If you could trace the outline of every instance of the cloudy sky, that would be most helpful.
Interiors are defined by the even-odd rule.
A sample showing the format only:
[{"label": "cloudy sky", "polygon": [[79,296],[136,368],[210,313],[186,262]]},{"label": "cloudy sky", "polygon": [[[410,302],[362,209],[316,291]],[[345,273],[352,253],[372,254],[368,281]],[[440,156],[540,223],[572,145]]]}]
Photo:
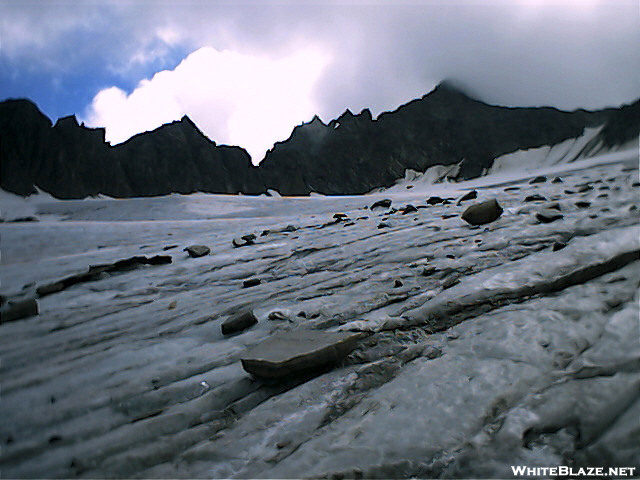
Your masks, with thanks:
[{"label": "cloudy sky", "polygon": [[477,97],[490,103],[515,106],[549,105],[564,109],[614,107],[640,98],[640,3],[636,0],[416,0],[412,1],[354,0],[205,1],[201,0],[0,0],[0,98],[30,97],[51,118],[74,114],[87,125],[107,127],[107,138],[113,144],[187,114],[213,141],[245,147],[257,163],[275,141],[287,139],[293,127],[318,115],[327,122],[348,108],[357,113],[367,106],[376,115],[425,94],[443,79],[455,79]]}]

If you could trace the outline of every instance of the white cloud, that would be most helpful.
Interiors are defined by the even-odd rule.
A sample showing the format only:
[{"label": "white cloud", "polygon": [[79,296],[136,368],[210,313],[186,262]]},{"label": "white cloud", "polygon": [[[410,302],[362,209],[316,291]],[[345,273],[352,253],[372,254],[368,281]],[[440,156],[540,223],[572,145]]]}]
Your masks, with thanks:
[{"label": "white cloud", "polygon": [[249,55],[227,50],[219,51],[211,47],[203,47],[188,55],[175,69],[159,72],[149,80],[144,80],[129,94],[116,87],[101,90],[94,98],[84,121],[88,125],[105,127],[107,139],[113,144],[122,142],[137,133],[153,129],[163,124],[181,118],[185,113],[213,140],[221,144],[239,145],[247,149],[255,162],[261,160],[274,141],[287,138],[293,126],[309,119],[319,110],[314,100],[314,85],[331,58],[317,47],[303,49],[283,58]]}]

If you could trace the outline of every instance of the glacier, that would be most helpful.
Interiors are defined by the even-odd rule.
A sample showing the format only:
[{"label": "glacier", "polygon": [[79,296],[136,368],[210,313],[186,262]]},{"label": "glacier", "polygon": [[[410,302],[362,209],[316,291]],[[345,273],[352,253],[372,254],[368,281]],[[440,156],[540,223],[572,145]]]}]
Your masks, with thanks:
[{"label": "glacier", "polygon": [[[550,467],[558,465],[640,467],[640,246],[638,150],[630,148],[577,159],[543,162],[534,169],[521,168],[530,161],[500,162],[484,177],[462,183],[433,183],[433,175],[410,175],[393,187],[367,195],[291,197],[196,194],[124,199],[56,200],[43,192],[24,199],[2,191],[0,199],[1,294],[9,300],[35,296],[36,287],[86,270],[88,266],[140,255],[171,255],[172,263],[106,275],[38,299],[40,315],[0,324],[0,431],[2,476],[13,478],[436,478],[512,478],[511,465]],[[367,337],[335,368],[280,382],[266,382],[243,371],[240,360],[247,350],[278,333],[300,328],[365,332]],[[459,216],[469,204],[495,197],[505,211],[496,222],[471,228]],[[219,326],[232,314],[249,307],[259,322],[238,335],[223,336]],[[563,219],[547,224],[536,221],[535,213],[557,201]],[[397,209],[412,203],[415,213],[367,208],[384,197]],[[194,243],[210,246],[211,254],[192,259],[181,249]],[[247,234],[256,234],[255,244],[234,249],[232,239]],[[452,199],[450,204],[425,204],[430,194]],[[458,204],[454,201],[472,189],[479,198]],[[244,280],[260,278],[260,285],[243,289]],[[545,183],[529,183],[533,175],[547,175]],[[524,202],[532,193],[544,197],[543,201]],[[346,214],[348,221],[333,221],[336,213]],[[549,156],[552,148],[532,154]],[[33,221],[11,221],[31,215]]]}]

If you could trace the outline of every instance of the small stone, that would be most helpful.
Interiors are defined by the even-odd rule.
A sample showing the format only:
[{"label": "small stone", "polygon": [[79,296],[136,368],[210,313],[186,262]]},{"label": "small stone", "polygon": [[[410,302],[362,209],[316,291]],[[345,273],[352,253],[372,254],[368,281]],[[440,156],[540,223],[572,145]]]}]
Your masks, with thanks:
[{"label": "small stone", "polygon": [[565,189],[564,192],[566,194],[573,194],[576,192],[574,191],[569,189]]},{"label": "small stone", "polygon": [[408,190],[413,188],[413,185],[407,185],[406,188]]},{"label": "small stone", "polygon": [[547,181],[547,177],[545,176],[538,176],[530,180],[529,184],[545,183]]},{"label": "small stone", "polygon": [[579,186],[578,185],[577,192],[579,193],[583,193],[591,191],[594,188],[589,184],[583,184]]},{"label": "small stone", "polygon": [[450,288],[460,283],[460,279],[459,276],[450,276],[443,282],[442,286],[443,290],[449,289]]},{"label": "small stone", "polygon": [[176,308],[177,306],[177,302],[178,301],[174,300],[168,305],[168,309],[171,310]]},{"label": "small stone", "polygon": [[434,205],[443,203],[445,200],[442,198],[438,196],[430,196],[426,201],[427,204],[430,205]]},{"label": "small stone", "polygon": [[187,247],[182,251],[186,251],[190,257],[195,258],[201,257],[209,254],[211,249],[207,246],[201,245],[193,245],[188,247]]},{"label": "small stone", "polygon": [[168,245],[163,247],[163,251],[165,251],[176,248],[179,246],[177,245]]},{"label": "small stone", "polygon": [[477,197],[477,191],[475,190],[471,190],[458,199],[457,204],[459,205],[463,202],[469,200],[476,199]]},{"label": "small stone", "polygon": [[252,310],[247,310],[234,315],[229,318],[223,322],[221,326],[221,330],[223,335],[227,335],[243,331],[252,326],[259,322],[258,321],[254,314]]},{"label": "small stone", "polygon": [[169,255],[156,255],[152,257],[136,257],[138,264],[142,265],[146,264],[147,265],[163,265],[172,263],[172,257]]},{"label": "small stone", "polygon": [[525,202],[542,201],[547,201],[547,199],[541,195],[537,194],[527,196],[524,200]]},{"label": "small stone", "polygon": [[283,229],[280,231],[283,232],[288,233],[297,231],[297,227],[296,227],[293,225],[288,225]]},{"label": "small stone", "polygon": [[257,278],[253,278],[251,279],[245,280],[243,283],[243,288],[248,288],[256,286],[261,284],[261,280]]},{"label": "small stone", "polygon": [[490,200],[472,205],[465,210],[462,215],[461,218],[471,225],[480,225],[493,222],[501,216],[503,210],[495,198]]},{"label": "small stone", "polygon": [[433,275],[437,271],[436,267],[431,266],[429,267],[424,267],[421,273],[422,276],[429,276]]},{"label": "small stone", "polygon": [[392,199],[383,199],[378,201],[377,201],[370,206],[371,211],[372,210],[376,208],[390,208],[392,203]]},{"label": "small stone", "polygon": [[552,251],[554,251],[554,252],[562,249],[566,247],[566,244],[561,242],[554,242],[553,246],[552,247]]},{"label": "small stone", "polygon": [[305,311],[299,311],[297,315],[302,318],[307,318],[307,315]]},{"label": "small stone", "polygon": [[255,235],[250,234],[252,235],[245,235],[237,239],[235,237],[232,241],[232,245],[235,247],[233,248],[238,248],[253,245],[255,242]]},{"label": "small stone", "polygon": [[400,210],[403,215],[406,214],[418,211],[416,207],[410,204],[409,204],[404,207],[400,208]]},{"label": "small stone", "polygon": [[268,315],[267,319],[271,321],[290,321],[289,317],[282,312],[280,311],[273,311],[268,314]]},{"label": "small stone", "polygon": [[559,203],[557,202],[553,202],[548,204],[544,207],[547,209],[552,209],[556,210],[561,211],[561,207]]},{"label": "small stone", "polygon": [[394,283],[394,288],[401,288],[403,286],[403,282],[401,280],[397,279],[396,279]]},{"label": "small stone", "polygon": [[266,236],[270,234],[270,230],[268,229],[266,229],[262,231],[261,236]]},{"label": "small stone", "polygon": [[552,183],[563,183],[563,179],[560,177],[559,176],[555,177],[552,181]]},{"label": "small stone", "polygon": [[391,225],[385,222],[380,222],[377,227],[379,229],[385,228],[389,228],[390,226]]},{"label": "small stone", "polygon": [[535,214],[536,218],[539,222],[544,223],[550,223],[563,218],[562,214],[552,210],[543,210]]},{"label": "small stone", "polygon": [[56,293],[65,289],[66,287],[64,281],[59,281],[37,287],[36,292],[38,296],[42,297],[51,294]]},{"label": "small stone", "polygon": [[588,208],[591,206],[591,202],[587,201],[577,201],[576,203],[575,201],[575,206],[582,209],[587,208]]},{"label": "small stone", "polygon": [[30,317],[39,314],[38,302],[33,298],[17,301],[8,301],[6,305],[0,311],[0,323],[5,323]]}]

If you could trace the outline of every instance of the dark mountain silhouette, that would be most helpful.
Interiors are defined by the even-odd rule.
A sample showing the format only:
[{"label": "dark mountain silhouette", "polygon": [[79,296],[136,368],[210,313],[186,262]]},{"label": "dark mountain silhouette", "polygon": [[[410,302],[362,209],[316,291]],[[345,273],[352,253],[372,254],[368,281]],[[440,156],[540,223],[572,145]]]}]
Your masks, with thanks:
[{"label": "dark mountain silhouette", "polygon": [[593,112],[582,110],[566,112],[551,108],[512,108],[492,106],[472,98],[451,84],[444,81],[430,93],[374,120],[368,109],[356,115],[348,110],[338,118],[325,125],[318,117],[295,128],[288,140],[275,144],[258,167],[253,167],[245,149],[218,145],[204,136],[188,117],[135,136],[122,144],[111,146],[104,141],[104,130],[84,127],[72,116],[59,119],[55,125],[29,100],[8,100],[0,103],[0,187],[23,196],[34,193],[36,186],[60,198],[80,198],[101,193],[118,197],[143,196],[196,192],[259,194],[272,187],[285,195],[304,195],[313,191],[328,194],[358,194],[393,184],[409,168],[420,172],[436,164],[445,165],[462,162],[459,178],[477,177],[498,156],[520,149],[551,145],[580,135],[585,127],[605,125],[601,134],[604,143],[610,146],[623,143],[640,133],[640,101],[620,108],[611,108]]}]

